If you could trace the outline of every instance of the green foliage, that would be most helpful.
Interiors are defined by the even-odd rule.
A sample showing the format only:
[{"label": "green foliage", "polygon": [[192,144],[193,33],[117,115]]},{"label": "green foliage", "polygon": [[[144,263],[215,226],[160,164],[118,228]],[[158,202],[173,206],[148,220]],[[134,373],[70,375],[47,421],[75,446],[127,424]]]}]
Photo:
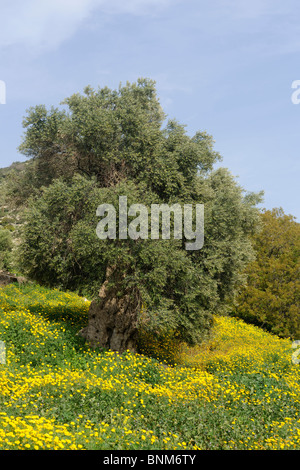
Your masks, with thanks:
[{"label": "green foliage", "polygon": [[162,127],[165,117],[156,94],[155,83],[147,79],[139,79],[136,83],[120,86],[118,90],[111,90],[106,87],[97,91],[86,87],[84,95],[76,94],[64,100],[63,104],[68,107],[68,111],[52,107],[48,112],[44,106],[31,107],[22,124],[26,130],[24,139],[20,147],[20,151],[37,162],[35,170],[40,186],[47,185],[60,175],[69,180],[76,173],[88,176],[95,176],[100,186],[109,187],[126,178],[145,183],[147,187],[165,199],[173,195],[188,194],[189,185],[199,171],[206,172],[212,169],[214,163],[220,159],[220,155],[213,150],[212,138],[204,132],[199,132],[191,139],[187,134],[183,126],[174,121],[169,121],[164,130]]},{"label": "green foliage", "polygon": [[[31,199],[26,212],[26,218],[27,222],[22,229],[22,243],[19,250],[19,266],[30,278],[48,286],[57,287],[78,291],[83,294],[87,291],[94,294],[103,280],[104,266],[101,254],[101,245],[95,235],[96,214],[97,200],[97,189],[94,181],[77,176],[71,186],[60,180],[56,180],[48,189],[44,189],[42,196],[37,199]],[[93,220],[89,225],[82,222],[87,212]]]},{"label": "green foliage", "polygon": [[[43,105],[30,109],[24,124],[26,131],[21,151],[34,159],[35,180],[40,182],[39,191],[31,198],[20,253],[21,265],[30,277],[49,286],[58,286],[94,296],[106,277],[107,267],[114,267],[114,275],[109,279],[110,285],[116,284],[120,295],[130,292],[139,299],[139,305],[146,306],[148,328],[177,330],[186,341],[197,342],[210,329],[212,313],[224,311],[243,279],[242,272],[253,255],[249,237],[255,230],[259,212],[255,206],[259,199],[258,195],[247,195],[237,184],[228,170],[221,168],[214,171],[213,166],[221,157],[214,151],[212,138],[204,132],[198,132],[192,137],[188,136],[183,125],[171,120],[163,127],[165,117],[156,95],[155,84],[151,80],[141,79],[136,83],[120,86],[118,90],[86,88],[84,95],[76,94],[62,102],[69,110],[53,108],[48,112]],[[118,197],[126,195],[129,204],[140,203],[149,208],[152,203],[205,204],[205,242],[202,250],[187,252],[182,240],[99,240],[96,235],[96,210],[99,204],[109,203],[118,208]]]},{"label": "green foliage", "polygon": [[31,159],[22,166],[15,168],[13,165],[10,170],[6,175],[3,185],[5,188],[5,202],[10,211],[16,212],[20,215],[22,214],[22,210],[26,205],[26,201],[33,195],[38,195],[41,184],[41,176],[37,170],[37,161]]},{"label": "green foliage", "polygon": [[11,254],[13,247],[13,242],[10,230],[0,228],[0,268],[5,269],[9,269],[10,267],[11,258]]},{"label": "green foliage", "polygon": [[[186,340],[197,341],[210,330],[211,312],[223,311],[227,303],[242,279],[240,274],[252,254],[250,244],[247,240],[247,228],[233,232],[231,221],[235,206],[239,206],[242,213],[252,212],[246,202],[241,203],[239,187],[234,191],[226,205],[224,195],[221,207],[215,192],[207,199],[206,230],[206,243],[203,249],[198,252],[188,252],[182,248],[182,242],[177,240],[98,240],[95,229],[97,225],[96,209],[100,203],[109,202],[117,206],[119,195],[128,194],[128,204],[138,201],[147,204],[152,200],[150,192],[146,195],[133,184],[122,183],[112,188],[98,188],[94,180],[76,176],[70,184],[57,179],[49,188],[45,188],[41,197],[32,200],[27,213],[27,222],[23,229],[23,240],[19,254],[23,269],[29,277],[50,286],[57,286],[94,296],[105,278],[106,266],[116,265],[125,276],[119,286],[121,291],[130,289],[138,291],[142,302],[146,306],[148,326],[155,329],[178,329]],[[205,182],[206,187],[222,174],[222,181],[233,178],[221,169]],[[223,224],[217,227],[214,220],[218,215],[218,209],[223,210]]]},{"label": "green foliage", "polygon": [[275,209],[271,211],[266,211],[261,215],[262,223],[262,230],[254,238],[254,244],[256,252],[256,258],[247,269],[248,283],[241,292],[237,300],[236,315],[251,323],[258,325],[282,337],[291,337],[297,340],[300,336],[300,325],[299,321],[300,309],[300,265],[299,261],[300,245],[300,224],[295,221],[293,217],[285,214],[282,209]]},{"label": "green foliage", "polygon": [[11,250],[13,245],[12,242],[11,236],[9,231],[5,229],[0,229],[0,251],[2,252],[8,250],[8,251]]}]

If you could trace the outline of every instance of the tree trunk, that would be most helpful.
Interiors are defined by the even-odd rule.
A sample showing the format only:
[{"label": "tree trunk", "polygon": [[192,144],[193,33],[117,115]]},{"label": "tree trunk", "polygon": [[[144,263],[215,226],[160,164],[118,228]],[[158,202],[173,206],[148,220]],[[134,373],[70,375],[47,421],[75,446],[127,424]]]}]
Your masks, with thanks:
[{"label": "tree trunk", "polygon": [[119,290],[118,283],[111,287],[107,287],[112,275],[116,278],[115,272],[112,268],[108,268],[106,279],[99,292],[99,298],[91,302],[88,318],[88,325],[77,333],[85,338],[87,342],[92,348],[101,347],[122,353],[127,350],[134,352],[136,350],[137,328],[137,324],[140,307],[140,301],[138,293],[132,289],[126,292],[120,298],[118,295]]}]

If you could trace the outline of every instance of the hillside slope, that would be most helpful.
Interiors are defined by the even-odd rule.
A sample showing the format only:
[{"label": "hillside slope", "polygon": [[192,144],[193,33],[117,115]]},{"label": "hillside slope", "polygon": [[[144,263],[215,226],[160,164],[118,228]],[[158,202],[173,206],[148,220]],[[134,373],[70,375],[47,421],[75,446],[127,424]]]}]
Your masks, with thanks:
[{"label": "hillside slope", "polygon": [[89,303],[76,295],[47,289],[32,285],[10,285],[0,290],[0,338],[6,345],[6,363],[0,366],[0,449],[247,449],[300,449],[300,368],[291,361],[291,341],[278,338],[233,318],[215,318],[215,324],[210,342],[197,348],[191,349],[183,345],[175,351],[178,362],[173,368],[141,354],[125,353],[121,355],[108,351],[90,351],[75,333],[86,323]]}]

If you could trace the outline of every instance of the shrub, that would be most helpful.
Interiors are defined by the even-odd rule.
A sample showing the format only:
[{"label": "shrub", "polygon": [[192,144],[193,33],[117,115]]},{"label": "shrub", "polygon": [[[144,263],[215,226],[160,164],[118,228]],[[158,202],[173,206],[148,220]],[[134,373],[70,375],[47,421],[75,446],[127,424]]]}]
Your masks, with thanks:
[{"label": "shrub", "polygon": [[11,233],[9,230],[0,228],[0,268],[3,269],[9,269],[11,260],[11,254],[13,247],[13,242],[12,238]]},{"label": "shrub", "polygon": [[254,238],[254,245],[256,252],[256,259],[247,268],[248,283],[241,291],[237,301],[235,315],[250,323],[257,325],[279,336],[284,337],[300,338],[300,325],[299,321],[300,309],[300,283],[299,279],[300,265],[299,255],[300,251],[300,224],[295,221],[294,217],[284,214],[283,209],[276,209],[262,213],[262,230]]}]

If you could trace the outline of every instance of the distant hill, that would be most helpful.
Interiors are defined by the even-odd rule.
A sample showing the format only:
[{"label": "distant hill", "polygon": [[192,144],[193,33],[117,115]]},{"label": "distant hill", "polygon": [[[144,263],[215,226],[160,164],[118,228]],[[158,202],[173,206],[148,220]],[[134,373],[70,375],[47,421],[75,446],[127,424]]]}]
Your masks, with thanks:
[{"label": "distant hill", "polygon": [[25,162],[13,162],[9,167],[0,168],[0,230],[4,229],[10,231],[12,235],[13,242],[17,245],[19,241],[19,237],[18,230],[22,225],[22,212],[23,212],[21,207],[15,207],[11,205],[8,197],[7,196],[7,189],[9,186],[9,177],[14,174],[20,175],[19,174],[25,171],[26,167],[30,164],[30,160]]},{"label": "distant hill", "polygon": [[10,166],[2,168],[0,168],[0,182],[1,184],[1,180],[5,179],[12,171],[20,172],[24,170],[28,164],[30,162],[13,162]]}]

